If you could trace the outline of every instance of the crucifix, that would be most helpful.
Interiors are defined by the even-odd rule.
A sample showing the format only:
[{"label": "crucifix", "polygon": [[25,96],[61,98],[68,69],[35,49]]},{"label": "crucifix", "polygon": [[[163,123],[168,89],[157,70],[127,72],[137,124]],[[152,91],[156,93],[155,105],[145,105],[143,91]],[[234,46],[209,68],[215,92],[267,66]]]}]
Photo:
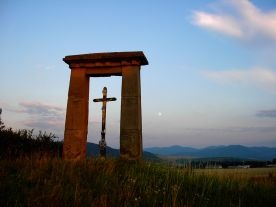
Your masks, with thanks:
[{"label": "crucifix", "polygon": [[106,122],[106,103],[109,101],[116,101],[116,99],[115,97],[109,98],[107,98],[107,89],[105,86],[102,91],[103,97],[104,98],[94,99],[93,102],[102,102],[102,123],[101,140],[99,142],[100,152],[100,156],[102,157],[106,157],[106,143],[105,138],[106,128],[105,130]]}]

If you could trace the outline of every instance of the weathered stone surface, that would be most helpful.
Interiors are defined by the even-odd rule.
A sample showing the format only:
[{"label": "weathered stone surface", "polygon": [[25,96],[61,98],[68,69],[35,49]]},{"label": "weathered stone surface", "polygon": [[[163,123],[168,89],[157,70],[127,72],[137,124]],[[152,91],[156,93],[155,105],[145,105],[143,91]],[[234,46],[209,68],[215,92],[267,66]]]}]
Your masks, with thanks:
[{"label": "weathered stone surface", "polygon": [[142,51],[136,52],[126,52],[104,53],[100,53],[66,56],[63,60],[68,64],[71,69],[70,85],[68,95],[67,110],[65,126],[63,154],[64,159],[84,159],[86,155],[86,146],[88,126],[88,107],[89,85],[89,77],[106,77],[116,75],[122,76],[121,120],[120,145],[121,158],[126,159],[139,159],[142,155],[142,129],[141,106],[140,68],[141,65],[147,65],[148,62]]},{"label": "weathered stone surface", "polygon": [[139,159],[142,155],[142,129],[141,106],[141,98],[140,75],[140,66],[133,65],[135,66],[130,66],[122,68],[122,84],[121,115],[120,146],[120,150],[121,158],[130,159]]},{"label": "weathered stone surface", "polygon": [[71,70],[70,84],[69,88],[68,97],[66,119],[65,126],[63,156],[67,159],[84,159],[86,156],[87,127],[88,125],[88,108],[89,86],[89,77],[86,77],[85,70],[80,69]]}]

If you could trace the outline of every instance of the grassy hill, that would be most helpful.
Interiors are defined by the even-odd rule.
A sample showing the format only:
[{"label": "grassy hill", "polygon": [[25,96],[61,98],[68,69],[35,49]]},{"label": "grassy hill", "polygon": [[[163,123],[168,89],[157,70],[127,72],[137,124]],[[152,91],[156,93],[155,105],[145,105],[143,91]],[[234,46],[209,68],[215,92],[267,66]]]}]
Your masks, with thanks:
[{"label": "grassy hill", "polygon": [[209,206],[213,207],[220,206],[262,206],[271,207],[276,206],[276,183],[275,174],[270,174],[255,178],[249,177],[238,178],[226,176],[221,177],[196,173],[189,169],[180,169],[164,165],[142,162],[127,162],[115,159],[108,159],[104,161],[97,159],[90,159],[78,162],[69,162],[58,159],[44,160],[34,160],[23,159],[11,161],[0,160],[0,206],[115,206]]},{"label": "grassy hill", "polygon": [[[158,163],[141,161],[137,162],[110,158],[102,160],[95,157],[80,161],[67,161],[60,159],[62,143],[54,140],[55,136],[51,134],[41,133],[34,135],[32,130],[20,130],[16,131],[1,127],[0,132],[0,207],[11,206],[81,206],[114,206],[118,207],[123,206],[207,206],[215,207],[220,206],[261,206],[272,207],[276,206],[276,172],[269,169],[263,169],[262,174],[257,176],[245,174],[240,178],[238,171],[231,171],[234,176],[225,169],[221,171],[216,170],[206,174],[207,171],[197,171],[190,168],[177,167]],[[118,155],[118,151],[108,148],[108,153]],[[220,171],[222,176],[217,176]],[[90,145],[95,147],[98,145]]]}]

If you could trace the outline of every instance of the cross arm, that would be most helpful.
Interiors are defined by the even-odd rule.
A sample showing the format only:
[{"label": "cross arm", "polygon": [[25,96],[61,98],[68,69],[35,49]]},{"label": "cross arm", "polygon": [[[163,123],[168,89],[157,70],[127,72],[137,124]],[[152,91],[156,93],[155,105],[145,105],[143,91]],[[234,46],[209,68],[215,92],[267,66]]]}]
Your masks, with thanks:
[{"label": "cross arm", "polygon": [[114,101],[118,100],[114,97],[110,98],[104,98],[106,99],[101,98],[97,99],[93,99],[93,102],[103,102]]},{"label": "cross arm", "polygon": [[110,98],[106,98],[106,101],[114,101],[118,100],[114,97]]}]

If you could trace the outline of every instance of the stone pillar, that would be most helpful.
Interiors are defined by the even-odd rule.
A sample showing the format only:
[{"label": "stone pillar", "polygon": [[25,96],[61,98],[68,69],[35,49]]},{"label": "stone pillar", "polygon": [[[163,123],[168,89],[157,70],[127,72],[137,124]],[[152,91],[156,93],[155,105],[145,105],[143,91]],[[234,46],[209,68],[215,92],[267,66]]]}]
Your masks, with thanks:
[{"label": "stone pillar", "polygon": [[85,159],[86,155],[86,147],[88,128],[88,108],[89,86],[89,77],[85,74],[85,69],[79,68],[71,68],[71,73],[69,89],[68,95],[67,110],[64,135],[63,158],[66,159]]},{"label": "stone pillar", "polygon": [[140,75],[140,65],[133,65],[129,66],[122,67],[122,81],[121,104],[121,119],[120,128],[121,126],[120,133],[120,155],[122,159],[135,160],[139,159],[142,155],[142,129],[141,106],[141,98]]}]

